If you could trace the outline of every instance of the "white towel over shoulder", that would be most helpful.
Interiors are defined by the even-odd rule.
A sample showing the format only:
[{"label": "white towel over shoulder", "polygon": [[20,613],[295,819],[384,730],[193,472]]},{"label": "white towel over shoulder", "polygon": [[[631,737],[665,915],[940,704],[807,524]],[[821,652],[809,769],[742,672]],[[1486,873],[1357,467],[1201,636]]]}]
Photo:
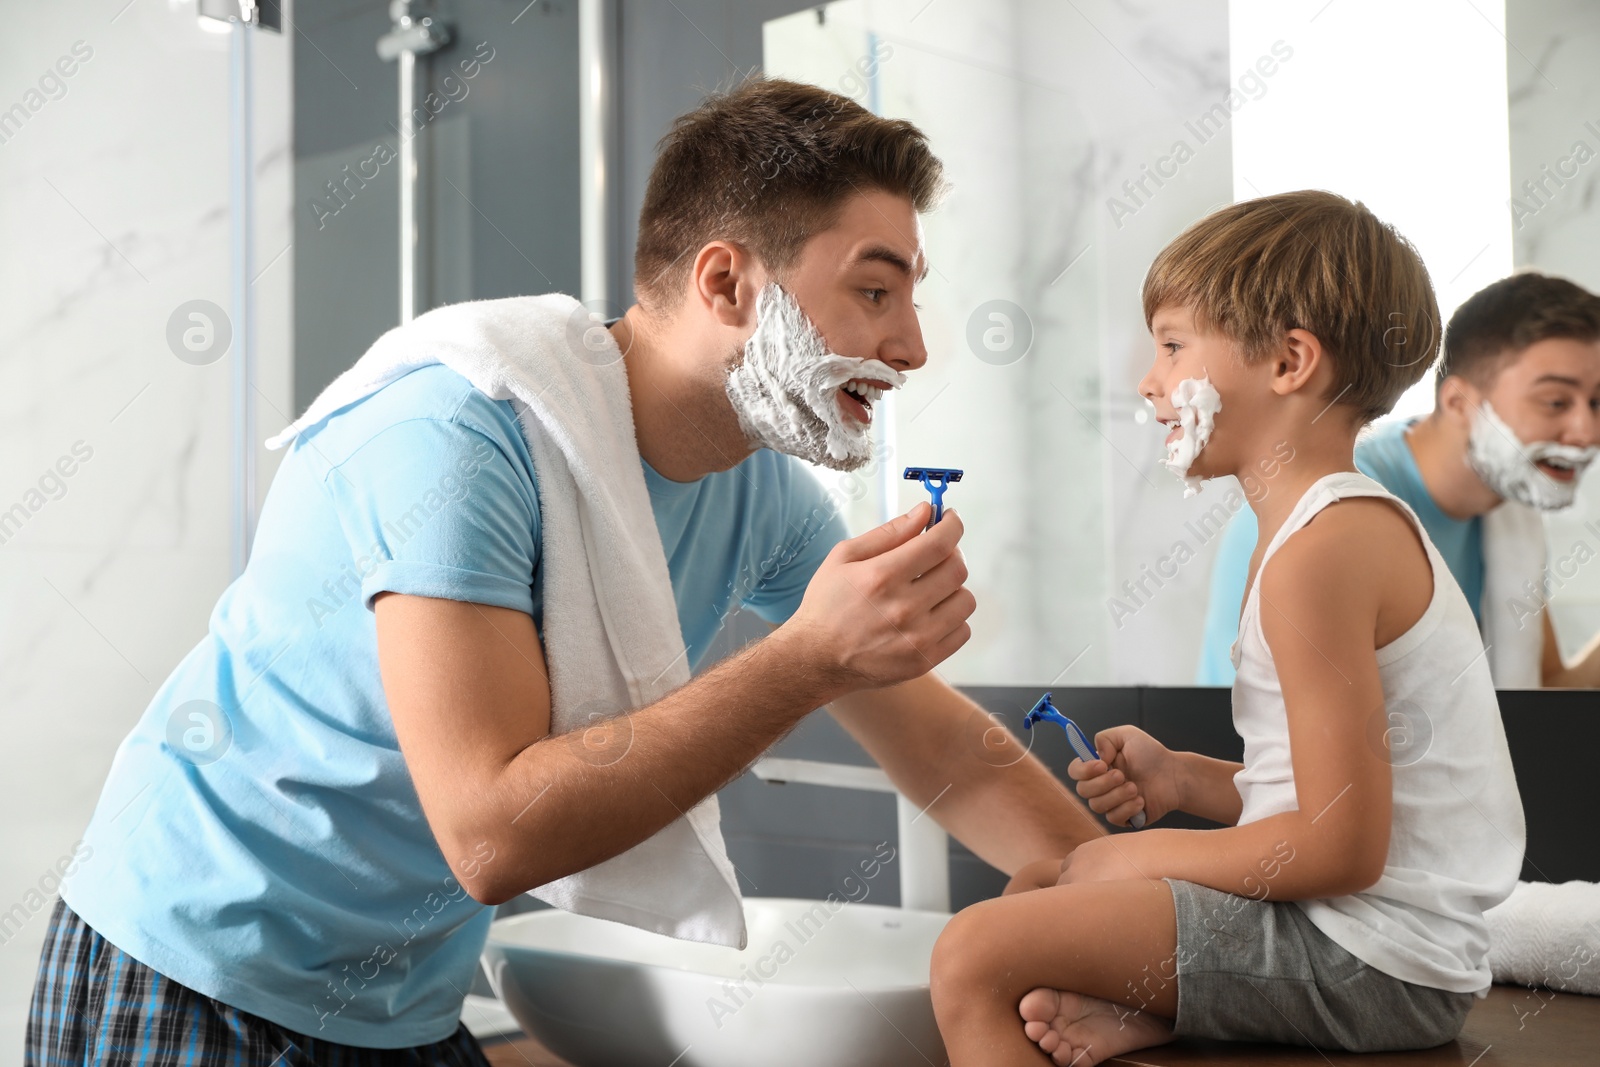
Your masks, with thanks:
[{"label": "white towel over shoulder", "polygon": [[[626,372],[615,345],[573,297],[556,294],[459,304],[437,309],[382,335],[358,361],[325,389],[300,418],[266,443],[274,450],[338,411],[419,367],[442,362],[494,400],[511,399],[535,466],[541,515],[544,641],[550,676],[554,733],[589,727],[596,717],[650,704],[689,679],[690,673],[670,579],[641,467]],[[681,939],[744,947],[747,935],[737,881],[720,832],[718,802],[714,795],[641,844],[597,866],[532,890],[533,895],[561,909],[628,924]]]}]

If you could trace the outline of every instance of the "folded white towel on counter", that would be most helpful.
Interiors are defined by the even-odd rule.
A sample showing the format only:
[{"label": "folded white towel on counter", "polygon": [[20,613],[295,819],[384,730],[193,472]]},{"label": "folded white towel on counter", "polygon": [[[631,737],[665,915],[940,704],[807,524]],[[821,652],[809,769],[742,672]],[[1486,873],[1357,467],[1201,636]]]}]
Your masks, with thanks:
[{"label": "folded white towel on counter", "polygon": [[[593,717],[648,705],[688,680],[690,672],[670,578],[641,466],[626,370],[611,336],[572,297],[556,294],[458,304],[436,309],[382,335],[360,359],[327,387],[300,418],[266,443],[274,450],[332,414],[420,367],[442,362],[494,400],[511,399],[535,466],[541,519],[544,644],[551,683],[553,733],[594,727]],[[530,891],[559,908],[693,941],[745,947],[747,934],[736,878],[722,838],[714,794],[646,841],[594,867]]]},{"label": "folded white towel on counter", "polygon": [[1600,884],[1571,880],[1565,883],[1519,882],[1507,900],[1485,912],[1490,941],[1489,960],[1495,982],[1550,988],[1568,993],[1600,994]]},{"label": "folded white towel on counter", "polygon": [[1547,548],[1544,522],[1540,511],[1516,501],[1507,500],[1483,516],[1484,581],[1480,607],[1481,628],[1491,675],[1497,689],[1538,688],[1542,683],[1543,625],[1541,612],[1527,610],[1537,602],[1530,589],[1542,600]]}]

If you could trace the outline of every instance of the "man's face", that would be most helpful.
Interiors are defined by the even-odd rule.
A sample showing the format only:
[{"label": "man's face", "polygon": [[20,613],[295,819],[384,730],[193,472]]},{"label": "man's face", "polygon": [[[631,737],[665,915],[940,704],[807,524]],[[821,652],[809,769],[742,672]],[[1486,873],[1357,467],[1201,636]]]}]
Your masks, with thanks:
[{"label": "man's face", "polygon": [[[1525,446],[1548,442],[1580,448],[1600,445],[1600,343],[1553,337],[1531,345],[1501,369],[1483,397]],[[1537,468],[1552,480],[1565,484],[1579,477],[1575,471],[1538,461]]]},{"label": "man's face", "polygon": [[[810,237],[782,282],[834,353],[856,359],[876,359],[903,373],[924,366],[927,353],[913,299],[913,287],[928,271],[920,219],[909,199],[873,189],[854,196],[846,203],[835,225]],[[839,404],[846,417],[861,422],[870,421],[870,413],[849,390],[840,390]]]}]

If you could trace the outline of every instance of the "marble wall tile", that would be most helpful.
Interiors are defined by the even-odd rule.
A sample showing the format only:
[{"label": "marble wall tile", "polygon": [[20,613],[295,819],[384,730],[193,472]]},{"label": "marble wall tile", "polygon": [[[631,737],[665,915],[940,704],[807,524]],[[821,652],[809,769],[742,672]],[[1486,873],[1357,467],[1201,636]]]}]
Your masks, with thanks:
[{"label": "marble wall tile", "polygon": [[[106,1],[71,5],[22,5],[7,14],[7,33],[0,37],[0,112],[21,103],[27,117],[0,127],[0,511],[22,502],[27,515],[0,542],[0,696],[7,736],[0,748],[0,811],[5,812],[5,848],[0,851],[0,914],[22,902],[59,857],[70,852],[94,805],[115,747],[172,667],[203,633],[211,607],[230,578],[231,356],[204,367],[180,362],[166,344],[167,319],[179,304],[198,297],[229,305],[228,39],[199,30],[192,3]],[[288,217],[288,44],[281,38],[261,34],[256,50],[258,390],[261,437],[277,430],[288,407]],[[47,911],[0,928],[0,1048],[18,1048]],[[57,482],[49,473],[64,455],[73,473]],[[263,453],[263,489],[277,455]],[[72,68],[57,86],[49,71]]]}]

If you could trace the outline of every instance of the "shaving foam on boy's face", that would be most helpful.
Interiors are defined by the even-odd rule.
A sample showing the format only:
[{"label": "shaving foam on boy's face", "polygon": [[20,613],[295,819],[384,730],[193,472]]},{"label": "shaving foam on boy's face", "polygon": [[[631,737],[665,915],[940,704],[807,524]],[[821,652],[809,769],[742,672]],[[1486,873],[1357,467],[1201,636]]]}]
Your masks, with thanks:
[{"label": "shaving foam on boy's face", "polygon": [[743,348],[742,360],[729,371],[724,390],[752,447],[765,447],[837,470],[848,471],[862,467],[871,457],[871,414],[873,403],[888,389],[903,386],[906,376],[881,361],[857,359],[829,352],[827,344],[793,297],[774,282],[766,285],[757,296],[757,327]]},{"label": "shaving foam on boy's face", "polygon": [[[1540,510],[1560,510],[1574,503],[1579,481],[1585,470],[1600,452],[1598,448],[1570,446],[1550,441],[1524,443],[1484,399],[1473,415],[1468,442],[1468,463],[1484,484],[1503,499],[1515,500]],[[1552,468],[1553,473],[1547,473],[1540,464]]]},{"label": "shaving foam on boy's face", "polygon": [[1163,462],[1185,485],[1184,498],[1196,495],[1202,486],[1203,479],[1189,475],[1188,471],[1209,440],[1214,429],[1215,417],[1222,407],[1220,394],[1210,382],[1208,374],[1200,378],[1190,378],[1182,381],[1172,390],[1171,401],[1178,417],[1179,426],[1172,429],[1166,442],[1167,455]]}]

